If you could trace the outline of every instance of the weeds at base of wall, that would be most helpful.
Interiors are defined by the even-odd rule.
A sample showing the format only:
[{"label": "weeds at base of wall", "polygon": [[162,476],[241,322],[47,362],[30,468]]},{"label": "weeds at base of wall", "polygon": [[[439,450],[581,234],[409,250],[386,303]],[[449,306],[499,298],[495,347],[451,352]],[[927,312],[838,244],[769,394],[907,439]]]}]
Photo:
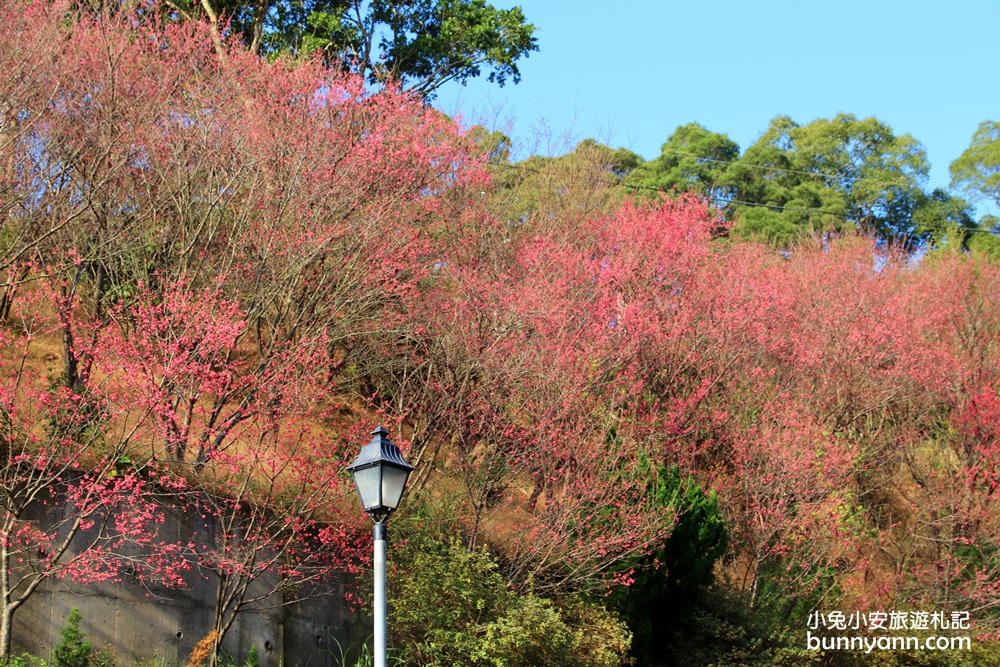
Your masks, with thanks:
[{"label": "weeds at base of wall", "polygon": [[[100,651],[93,651],[85,633],[79,630],[79,624],[82,619],[78,611],[74,608],[67,619],[67,625],[63,630],[60,642],[53,651],[52,659],[48,660],[27,653],[0,660],[0,667],[117,667],[119,664],[112,649],[107,647]],[[373,667],[373,657],[367,641],[359,645],[343,646],[336,637],[330,636],[335,648],[322,651],[331,655],[338,667]],[[205,664],[217,634],[214,630],[197,643],[188,659],[185,667],[200,667]],[[233,656],[222,654],[219,658],[219,667],[260,667],[257,649],[252,646],[243,662],[238,662]],[[135,667],[170,667],[161,657],[150,661],[137,662]],[[401,657],[390,652],[386,659],[390,667],[402,667]]]},{"label": "weeds at base of wall", "polygon": [[[367,640],[358,646],[353,645],[343,646],[336,638],[330,636],[335,648],[323,651],[333,656],[334,663],[342,667],[373,667],[373,656]],[[391,667],[402,667],[403,663],[400,657],[390,650],[387,656],[387,664]]]}]

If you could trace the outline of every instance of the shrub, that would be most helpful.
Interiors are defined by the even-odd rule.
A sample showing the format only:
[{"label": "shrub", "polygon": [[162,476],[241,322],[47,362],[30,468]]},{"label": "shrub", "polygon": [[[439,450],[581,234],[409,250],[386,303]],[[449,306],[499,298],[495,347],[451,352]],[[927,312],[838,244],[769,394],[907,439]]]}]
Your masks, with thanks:
[{"label": "shrub", "polygon": [[581,598],[549,599],[529,592],[520,594],[510,588],[495,556],[486,547],[468,547],[455,537],[431,536],[426,533],[418,534],[393,551],[398,570],[391,580],[395,585],[390,597],[392,603],[390,627],[403,664],[424,667],[614,667],[626,661],[632,638],[625,624],[601,605]]},{"label": "shrub", "polygon": [[67,625],[62,629],[60,640],[52,652],[52,663],[57,667],[89,667],[92,650],[90,642],[86,638],[86,634],[78,627],[82,617],[77,609],[73,607],[67,619]]}]

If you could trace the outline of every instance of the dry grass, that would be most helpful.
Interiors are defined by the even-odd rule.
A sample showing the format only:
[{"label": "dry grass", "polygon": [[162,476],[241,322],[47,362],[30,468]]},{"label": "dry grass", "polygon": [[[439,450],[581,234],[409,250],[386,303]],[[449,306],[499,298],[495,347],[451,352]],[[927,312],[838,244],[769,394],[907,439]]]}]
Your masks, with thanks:
[{"label": "dry grass", "polygon": [[218,638],[218,632],[213,629],[202,639],[195,645],[186,663],[186,667],[201,667],[212,653],[215,644]]}]

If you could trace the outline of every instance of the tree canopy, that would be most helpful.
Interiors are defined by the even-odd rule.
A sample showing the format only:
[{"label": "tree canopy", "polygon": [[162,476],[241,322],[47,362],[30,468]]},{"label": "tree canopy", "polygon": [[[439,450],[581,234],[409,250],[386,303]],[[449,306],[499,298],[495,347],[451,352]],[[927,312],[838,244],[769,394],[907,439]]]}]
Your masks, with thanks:
[{"label": "tree canopy", "polygon": [[189,15],[207,14],[229,22],[232,31],[239,33],[252,53],[310,55],[320,50],[328,63],[356,72],[371,83],[396,83],[429,99],[437,88],[450,80],[463,83],[488,71],[488,80],[499,85],[520,80],[519,60],[538,50],[534,25],[528,23],[520,6],[501,10],[483,0],[224,0],[183,0],[176,6]]},{"label": "tree canopy", "polygon": [[959,189],[974,201],[988,200],[1000,207],[1000,123],[993,121],[983,121],[973,135],[970,145],[950,166],[951,182],[952,187]]},{"label": "tree canopy", "polygon": [[850,225],[884,238],[912,243],[917,235],[912,214],[929,169],[924,148],[909,135],[896,136],[888,126],[875,118],[859,119],[849,114],[839,114],[832,119],[820,119],[803,126],[786,116],[776,117],[765,132],[731,168],[728,175],[740,203],[735,206],[736,232],[783,240],[796,231],[825,231]]},{"label": "tree canopy", "polygon": [[728,184],[728,170],[739,158],[739,146],[726,135],[711,132],[698,123],[691,123],[677,128],[663,145],[661,155],[639,165],[625,178],[625,184],[638,189],[685,192],[691,192],[704,196],[716,206],[724,206],[732,191]]},{"label": "tree canopy", "polygon": [[[656,199],[656,194],[692,193],[703,197],[726,217],[732,238],[762,240],[774,246],[787,247],[812,234],[840,233],[853,228],[883,241],[913,249],[927,244],[993,252],[996,218],[977,219],[968,201],[943,189],[925,190],[929,167],[923,146],[909,135],[896,135],[890,127],[876,118],[859,119],[851,114],[839,114],[831,119],[818,119],[804,126],[786,116],[775,117],[761,137],[744,151],[725,134],[714,132],[696,123],[680,126],[671,134],[658,157],[637,164],[625,176],[622,184],[644,199]],[[997,132],[986,122],[963,157],[952,165],[953,185],[978,198],[993,197],[990,155]]]}]

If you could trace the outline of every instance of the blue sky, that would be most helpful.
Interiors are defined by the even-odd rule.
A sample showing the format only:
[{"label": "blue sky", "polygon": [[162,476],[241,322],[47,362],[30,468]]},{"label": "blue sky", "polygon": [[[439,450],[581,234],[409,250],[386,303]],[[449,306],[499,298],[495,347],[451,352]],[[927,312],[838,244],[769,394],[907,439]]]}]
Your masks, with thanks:
[{"label": "blue sky", "polygon": [[[528,21],[536,25],[540,50],[521,62],[522,83],[501,88],[481,80],[441,90],[436,105],[444,111],[511,134],[523,154],[560,152],[589,136],[615,147],[624,146],[651,160],[677,126],[693,121],[730,136],[744,149],[755,141],[777,114],[789,115],[800,124],[846,112],[861,117],[875,116],[890,125],[896,134],[909,133],[925,146],[931,166],[929,187],[947,187],[949,164],[966,148],[980,121],[1000,119],[1000,0],[909,1],[857,0],[824,1],[806,0],[595,1],[520,0]],[[492,0],[493,5],[506,8],[518,3]]]}]

